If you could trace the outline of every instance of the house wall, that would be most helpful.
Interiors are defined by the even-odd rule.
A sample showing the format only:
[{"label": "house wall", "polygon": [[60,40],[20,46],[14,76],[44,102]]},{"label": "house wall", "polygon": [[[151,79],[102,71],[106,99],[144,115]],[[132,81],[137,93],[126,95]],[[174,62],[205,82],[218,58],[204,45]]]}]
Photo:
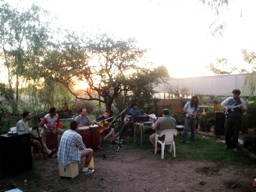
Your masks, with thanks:
[{"label": "house wall", "polygon": [[[189,94],[192,95],[205,95],[224,96],[228,96],[232,95],[232,90],[235,89],[240,89],[241,91],[241,96],[249,96],[249,91],[245,89],[244,83],[246,78],[248,74],[239,74],[237,75],[222,75],[208,76],[189,78],[171,78],[167,84],[163,84],[157,87],[156,91],[160,92],[159,96],[160,95],[167,92],[166,91],[168,86],[176,87],[180,89],[182,88],[186,88],[189,90]],[[254,95],[256,95],[256,91],[255,90]]]}]

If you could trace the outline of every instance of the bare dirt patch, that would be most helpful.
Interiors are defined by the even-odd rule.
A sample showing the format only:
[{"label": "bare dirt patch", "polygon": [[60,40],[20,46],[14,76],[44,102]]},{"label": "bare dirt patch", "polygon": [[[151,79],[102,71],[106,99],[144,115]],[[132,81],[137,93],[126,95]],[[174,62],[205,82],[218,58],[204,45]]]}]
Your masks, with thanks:
[{"label": "bare dirt patch", "polygon": [[[169,155],[163,160],[160,159],[160,154],[155,155],[147,151],[143,151],[132,149],[126,149],[124,148],[117,152],[113,149],[99,151],[94,153],[95,172],[91,175],[85,175],[81,174],[73,179],[65,178],[60,178],[58,174],[58,165],[57,158],[48,159],[47,161],[40,159],[35,160],[34,164],[34,168],[40,172],[42,178],[40,186],[25,178],[27,182],[17,182],[16,186],[24,191],[33,191],[37,186],[38,191],[56,191],[62,189],[70,189],[66,191],[111,192],[131,192],[156,192],[160,191],[181,192],[210,191],[214,192],[218,191],[233,192],[247,192],[256,191],[252,184],[253,180],[256,176],[255,166],[250,166],[230,164],[223,164],[205,161],[179,161]],[[105,153],[106,158],[102,158]],[[80,169],[83,167],[80,163]],[[111,154],[110,158],[107,154]]]}]

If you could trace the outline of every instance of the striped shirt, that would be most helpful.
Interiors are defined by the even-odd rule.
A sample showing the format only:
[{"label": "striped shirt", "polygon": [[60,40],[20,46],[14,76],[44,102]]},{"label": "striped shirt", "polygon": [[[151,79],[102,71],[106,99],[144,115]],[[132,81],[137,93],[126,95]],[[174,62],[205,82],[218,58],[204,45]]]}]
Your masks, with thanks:
[{"label": "striped shirt", "polygon": [[80,161],[81,157],[81,152],[80,150],[86,149],[86,148],[82,140],[82,138],[80,134],[79,134],[74,130],[68,129],[70,130],[65,131],[62,136],[60,142],[57,157],[58,155],[58,162],[64,165],[66,165],[71,164],[71,163],[76,161]]}]

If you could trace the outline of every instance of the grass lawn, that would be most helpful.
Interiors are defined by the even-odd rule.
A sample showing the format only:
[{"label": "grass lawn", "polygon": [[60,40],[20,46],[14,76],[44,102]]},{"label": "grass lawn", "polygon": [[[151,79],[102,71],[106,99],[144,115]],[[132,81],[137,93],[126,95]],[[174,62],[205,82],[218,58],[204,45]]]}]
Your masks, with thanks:
[{"label": "grass lawn", "polygon": [[[236,163],[240,164],[251,165],[255,164],[254,160],[253,160],[239,150],[235,151],[227,149],[225,143],[221,142],[218,140],[211,138],[204,138],[199,134],[196,135],[195,141],[189,141],[189,144],[182,144],[182,135],[178,134],[175,138],[176,150],[176,160],[182,161],[183,160],[203,160],[216,162],[229,163]],[[129,144],[129,147],[133,147],[138,150],[142,150],[143,151],[152,153],[153,147],[149,140],[149,136],[144,134],[143,137],[143,144],[144,145],[140,146],[140,139],[138,136],[135,144]],[[165,159],[171,158],[174,156],[167,151],[165,153]],[[166,147],[169,148],[169,146]]]}]

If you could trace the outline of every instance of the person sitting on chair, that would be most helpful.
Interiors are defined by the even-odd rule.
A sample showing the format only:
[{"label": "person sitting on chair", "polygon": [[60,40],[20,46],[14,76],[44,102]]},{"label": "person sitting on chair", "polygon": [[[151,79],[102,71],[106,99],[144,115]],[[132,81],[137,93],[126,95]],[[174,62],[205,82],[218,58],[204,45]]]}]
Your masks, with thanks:
[{"label": "person sitting on chair", "polygon": [[110,112],[107,108],[107,110],[105,110],[104,114],[100,116],[94,120],[94,123],[98,124],[100,128],[100,133],[102,137],[103,135],[103,139],[100,138],[100,143],[99,148],[102,149],[104,143],[107,139],[107,138],[111,136],[111,143],[114,144],[115,144],[115,135],[114,128],[111,127],[111,123],[112,119],[110,116]]},{"label": "person sitting on chair", "polygon": [[45,115],[41,122],[40,121],[40,126],[44,129],[41,131],[41,135],[43,138],[47,135],[45,134],[54,134],[52,135],[59,134],[61,136],[63,133],[65,131],[59,128],[58,127],[60,122],[59,117],[57,113],[57,109],[55,107],[51,107],[53,108],[50,108],[49,113]]},{"label": "person sitting on chair", "polygon": [[94,170],[87,169],[91,160],[93,154],[93,150],[90,148],[86,148],[82,140],[82,136],[75,131],[78,129],[78,122],[74,120],[73,119],[70,123],[70,129],[65,131],[62,136],[60,141],[58,153],[57,155],[59,163],[64,165],[64,166],[72,163],[76,161],[80,161],[81,159],[85,157],[84,166],[82,170],[82,173],[86,174],[90,174],[94,172]]},{"label": "person sitting on chair", "polygon": [[[38,149],[42,150],[44,154],[47,154],[51,159],[52,155],[56,152],[56,149],[50,150],[47,147],[43,140],[37,135],[31,133],[30,136],[30,143],[38,147]],[[26,111],[24,111],[22,115],[23,118],[17,122],[16,126],[17,130],[17,132],[25,132],[29,133],[29,128],[28,121],[31,120],[31,116],[30,112]]]},{"label": "person sitting on chair", "polygon": [[[176,127],[176,121],[172,116],[171,118],[170,113],[168,109],[164,109],[162,112],[162,117],[158,118],[156,122],[152,124],[152,129],[156,131],[156,132],[149,136],[150,141],[155,147],[155,135],[157,134],[159,135],[163,130],[168,129],[175,129]],[[159,150],[160,150],[160,148],[156,149]]]},{"label": "person sitting on chair", "polygon": [[124,119],[124,123],[125,123],[120,132],[118,140],[119,139],[120,141],[123,135],[127,130],[127,129],[131,129],[130,137],[132,138],[134,133],[134,124],[131,120],[132,116],[140,116],[141,114],[141,112],[136,108],[138,107],[136,103],[133,103],[130,108],[127,115],[126,115]]},{"label": "person sitting on chair", "polygon": [[78,127],[91,125],[91,123],[88,117],[87,116],[87,110],[85,108],[81,108],[79,112],[80,112],[80,115],[76,116],[75,119],[78,123]]}]

